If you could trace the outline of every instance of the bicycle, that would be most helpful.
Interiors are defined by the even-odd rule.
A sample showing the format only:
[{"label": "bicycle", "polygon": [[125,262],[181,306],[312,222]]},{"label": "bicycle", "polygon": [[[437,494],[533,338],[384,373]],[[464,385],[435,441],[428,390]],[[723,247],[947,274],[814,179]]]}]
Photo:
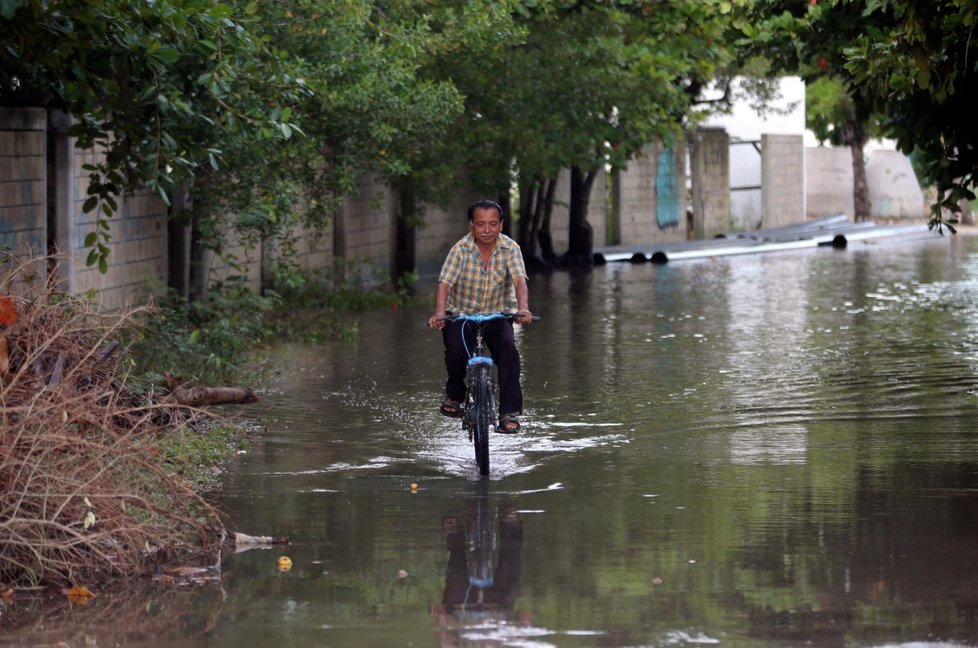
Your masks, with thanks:
[{"label": "bicycle", "polygon": [[[461,329],[463,343],[469,356],[466,378],[467,389],[461,412],[462,428],[468,433],[469,441],[474,444],[476,461],[480,475],[488,476],[490,463],[488,439],[491,429],[497,427],[495,420],[495,375],[493,371],[494,361],[486,354],[483,342],[483,331],[488,322],[501,319],[511,322],[516,321],[517,313],[503,311],[471,314],[472,315],[452,314],[445,317],[445,321],[463,321]],[[465,327],[469,322],[476,326],[475,347],[470,352],[465,337]],[[539,317],[533,316],[532,321],[539,321]]]}]

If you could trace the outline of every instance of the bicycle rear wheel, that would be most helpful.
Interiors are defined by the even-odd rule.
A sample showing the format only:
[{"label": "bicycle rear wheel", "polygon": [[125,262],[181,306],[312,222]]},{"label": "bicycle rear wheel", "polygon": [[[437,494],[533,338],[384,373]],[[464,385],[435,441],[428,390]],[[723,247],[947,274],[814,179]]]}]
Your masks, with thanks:
[{"label": "bicycle rear wheel", "polygon": [[490,465],[488,441],[492,422],[493,395],[492,370],[491,365],[485,364],[475,364],[471,368],[469,389],[472,395],[472,405],[475,409],[472,421],[473,442],[475,447],[476,461],[481,475],[488,475]]}]

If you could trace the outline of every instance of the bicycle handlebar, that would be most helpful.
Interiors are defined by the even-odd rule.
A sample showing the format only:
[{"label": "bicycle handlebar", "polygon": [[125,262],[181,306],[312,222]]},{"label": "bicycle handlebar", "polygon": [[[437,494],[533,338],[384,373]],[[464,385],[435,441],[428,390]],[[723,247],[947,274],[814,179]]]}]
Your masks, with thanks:
[{"label": "bicycle handlebar", "polygon": [[[482,323],[497,319],[504,319],[508,321],[514,321],[518,318],[518,313],[509,311],[500,311],[498,312],[491,312],[468,314],[452,314],[442,318],[437,318],[441,321],[472,321],[478,323]],[[538,321],[541,319],[537,316],[532,316],[530,321]]]}]

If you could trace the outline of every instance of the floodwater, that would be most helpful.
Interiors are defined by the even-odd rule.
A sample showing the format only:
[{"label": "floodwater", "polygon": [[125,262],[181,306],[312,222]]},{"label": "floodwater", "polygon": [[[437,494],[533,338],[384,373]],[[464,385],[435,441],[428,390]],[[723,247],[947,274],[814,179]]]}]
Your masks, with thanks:
[{"label": "floodwater", "polygon": [[[224,559],[219,581],[193,582],[177,590],[160,588],[89,611],[73,611],[45,626],[47,642],[63,638],[73,645],[272,646],[978,646],[978,237],[955,237],[653,265],[610,265],[582,274],[562,273],[531,277],[531,306],[542,321],[519,331],[527,407],[520,436],[493,436],[491,478],[479,480],[471,448],[456,422],[437,414],[443,376],[440,335],[424,327],[428,306],[371,313],[360,318],[358,340],[317,347],[282,346],[271,353],[277,370],[270,389],[250,411],[261,420],[257,443],[228,470],[219,501],[236,530],[290,538],[291,546],[248,550]],[[276,564],[283,554],[293,562],[284,572]]]}]

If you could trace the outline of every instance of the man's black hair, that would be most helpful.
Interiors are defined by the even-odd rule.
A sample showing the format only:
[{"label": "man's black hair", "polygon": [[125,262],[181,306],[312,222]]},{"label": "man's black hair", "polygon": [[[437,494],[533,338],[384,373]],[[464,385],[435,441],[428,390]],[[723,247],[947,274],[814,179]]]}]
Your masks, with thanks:
[{"label": "man's black hair", "polygon": [[467,218],[469,222],[472,222],[474,217],[474,213],[476,209],[496,209],[501,221],[504,217],[504,213],[502,207],[497,202],[485,199],[487,200],[480,200],[472,204],[467,211]]}]

